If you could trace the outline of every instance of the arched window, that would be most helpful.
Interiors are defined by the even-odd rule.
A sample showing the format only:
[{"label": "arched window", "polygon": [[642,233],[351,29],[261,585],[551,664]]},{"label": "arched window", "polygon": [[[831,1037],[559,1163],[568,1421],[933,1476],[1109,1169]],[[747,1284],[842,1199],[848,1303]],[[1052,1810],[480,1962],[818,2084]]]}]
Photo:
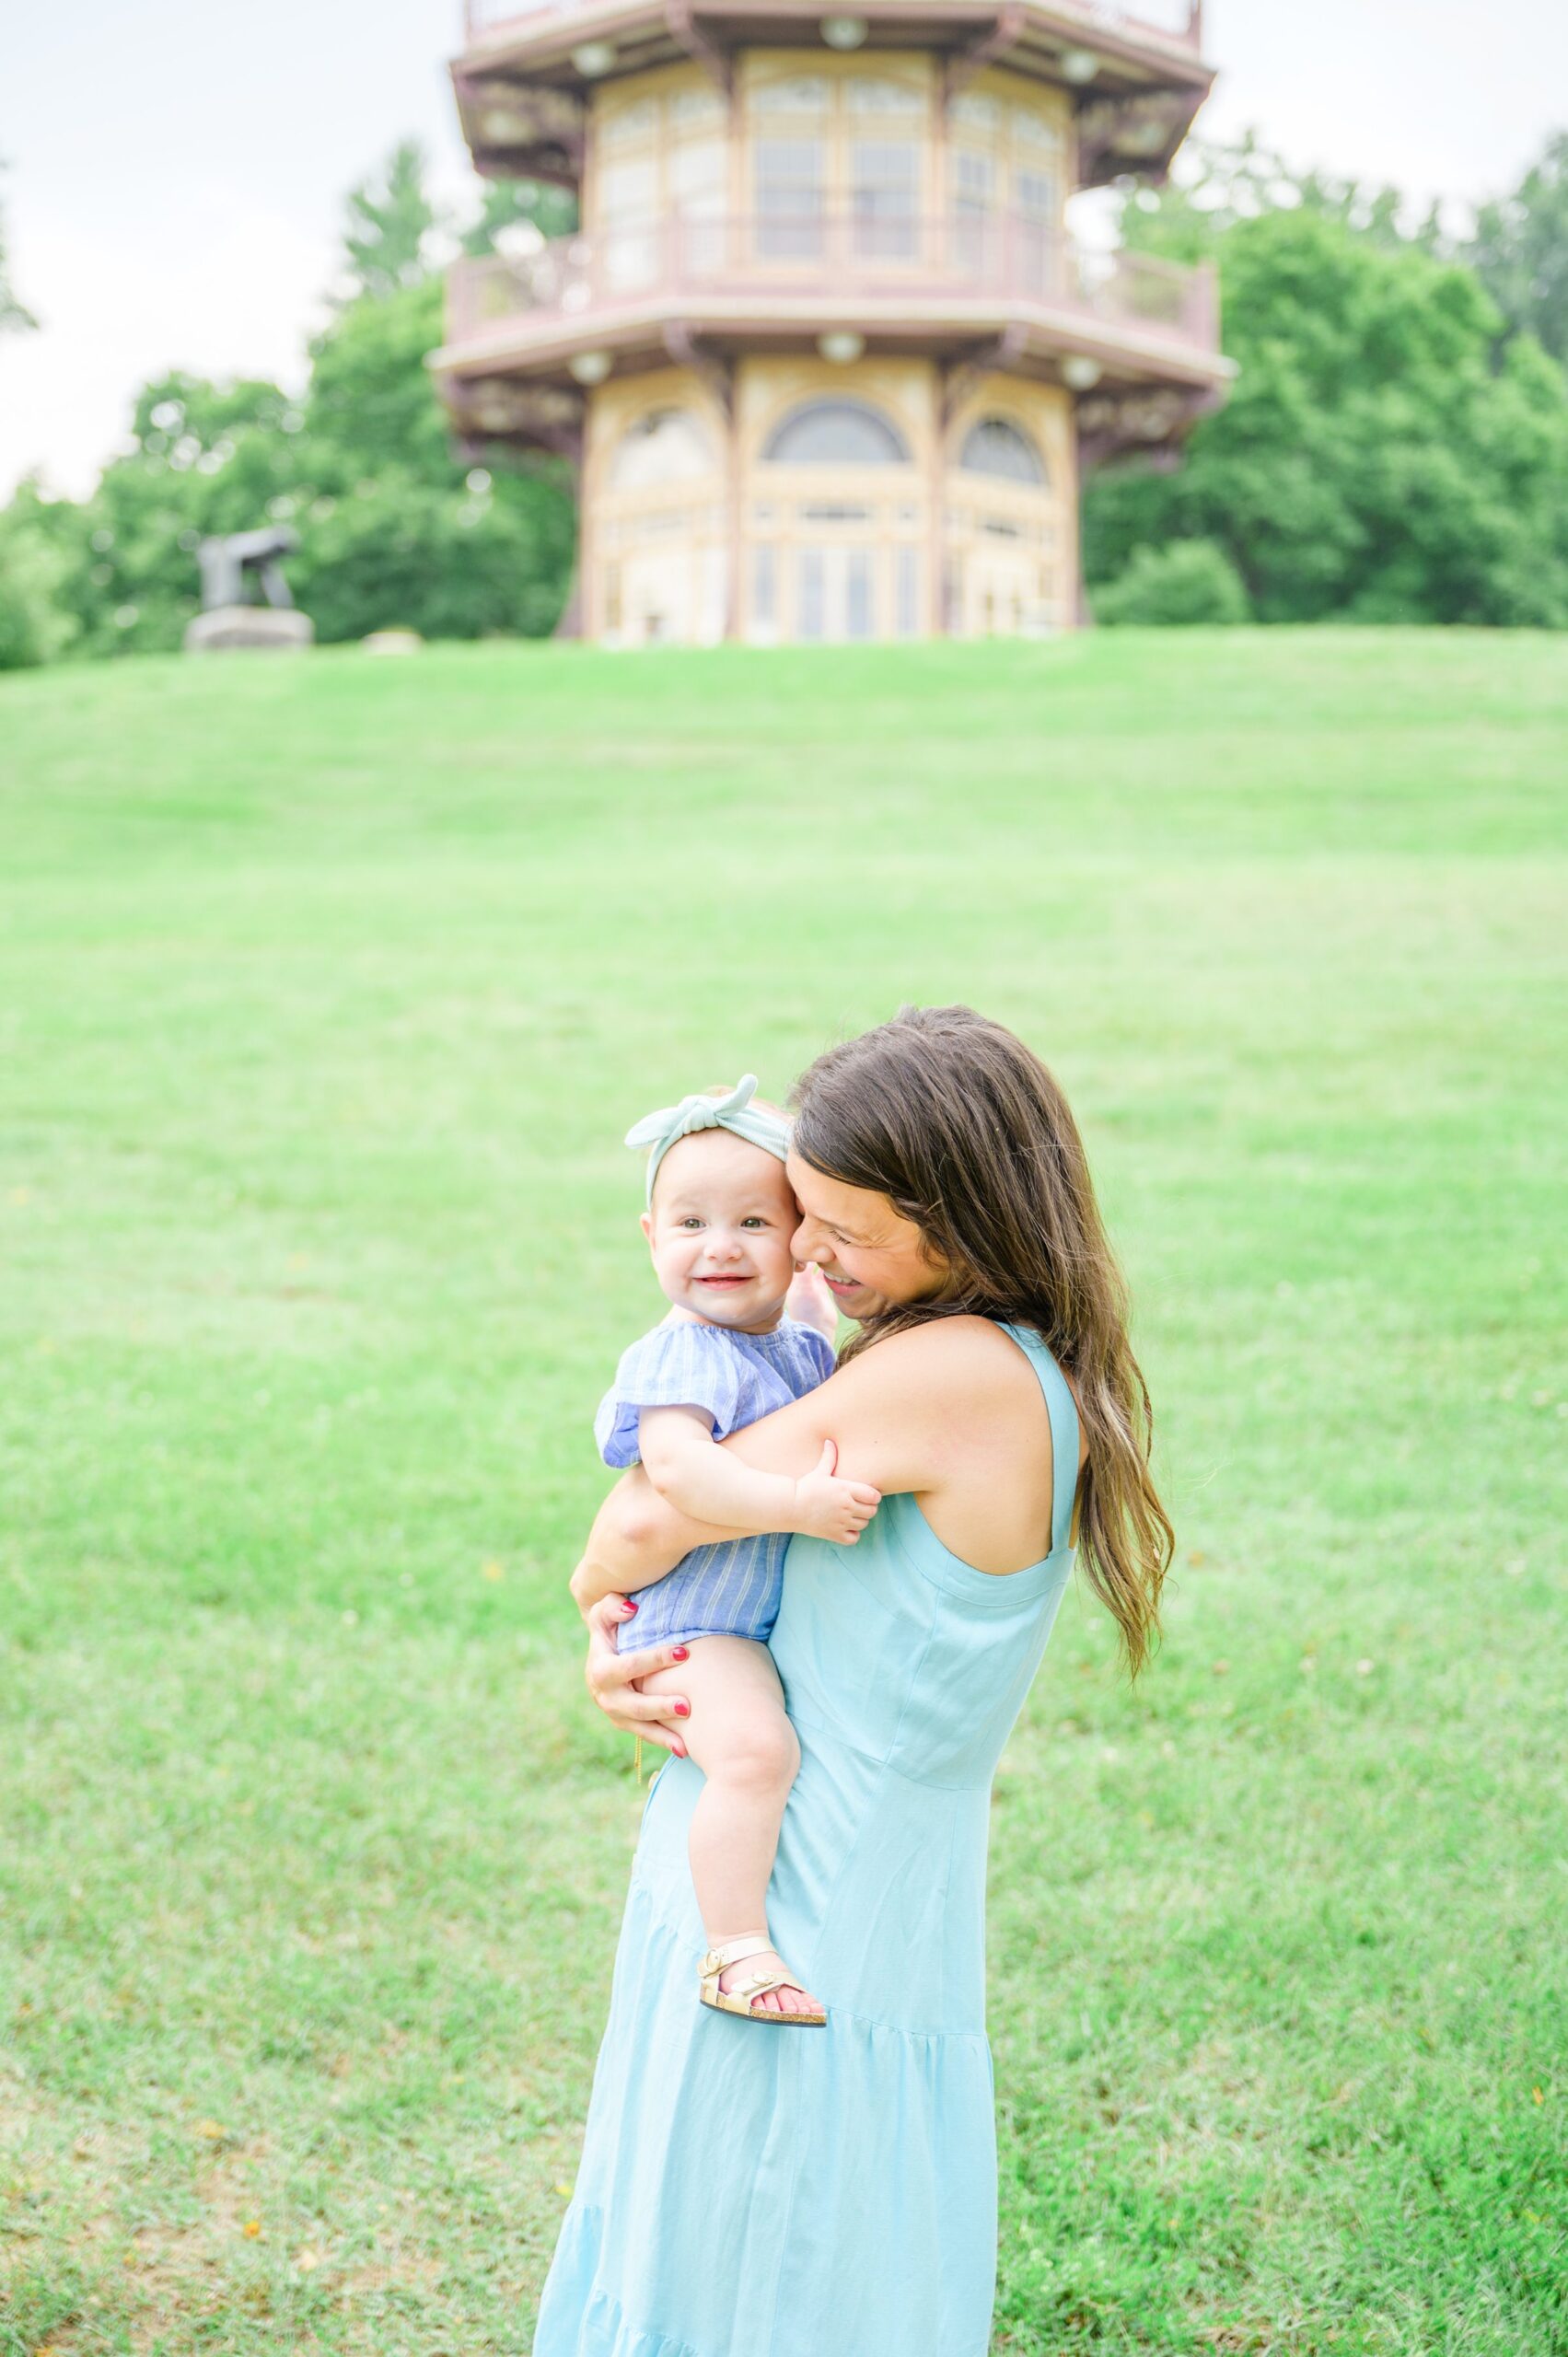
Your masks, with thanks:
[{"label": "arched window", "polygon": [[1039,486],[1048,482],[1045,466],[1035,442],[1019,426],[1003,417],[981,418],[966,435],[958,461],[962,470]]},{"label": "arched window", "polygon": [[897,430],[880,412],[863,402],[843,398],[809,401],[792,412],[774,431],[763,452],[765,461],[788,465],[899,465],[910,463],[910,452]]},{"label": "arched window", "polygon": [[666,407],[646,413],[628,426],[616,447],[610,469],[610,488],[618,491],[647,489],[691,481],[714,470],[715,458],[704,426],[690,411]]}]

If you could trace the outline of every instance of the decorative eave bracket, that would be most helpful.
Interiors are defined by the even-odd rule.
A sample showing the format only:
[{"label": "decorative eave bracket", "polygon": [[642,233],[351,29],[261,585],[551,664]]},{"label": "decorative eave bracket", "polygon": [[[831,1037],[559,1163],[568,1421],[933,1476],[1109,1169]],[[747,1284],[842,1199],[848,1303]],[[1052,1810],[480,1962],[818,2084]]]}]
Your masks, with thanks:
[{"label": "decorative eave bracket", "polygon": [[1021,0],[1005,0],[992,25],[947,60],[944,71],[944,98],[949,99],[962,91],[982,71],[1017,45],[1022,37],[1027,16]]},{"label": "decorative eave bracket", "polygon": [[1201,419],[1223,407],[1227,395],[1222,387],[1130,387],[1103,389],[1079,399],[1076,416],[1080,479],[1113,459],[1136,454],[1144,457],[1156,470],[1167,471],[1179,463],[1182,441]]},{"label": "decorative eave bracket", "polygon": [[727,426],[732,424],[734,412],[734,372],[732,363],[701,345],[685,321],[670,321],[662,330],[665,350],[672,362],[695,373],[718,406]]},{"label": "decorative eave bracket", "polygon": [[696,22],[691,0],[668,0],[666,20],[670,34],[690,58],[703,65],[726,99],[733,94],[733,62],[728,54],[718,47]]},{"label": "decorative eave bracket", "polygon": [[998,335],[947,372],[943,378],[940,395],[940,428],[945,435],[958,409],[985,377],[1013,368],[1022,356],[1027,341],[1027,330],[1021,322],[1012,321]]},{"label": "decorative eave bracket", "polygon": [[460,118],[478,169],[488,177],[540,179],[569,186],[577,185],[582,174],[586,139],[582,100],[570,92],[547,86],[522,86],[454,69],[453,80]]}]

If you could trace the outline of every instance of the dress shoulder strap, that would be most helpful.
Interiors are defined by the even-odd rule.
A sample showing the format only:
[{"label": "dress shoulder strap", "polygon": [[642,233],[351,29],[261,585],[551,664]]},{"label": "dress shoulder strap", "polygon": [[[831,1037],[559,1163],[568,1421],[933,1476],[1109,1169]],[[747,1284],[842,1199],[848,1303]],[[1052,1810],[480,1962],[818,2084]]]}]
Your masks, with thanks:
[{"label": "dress shoulder strap", "polygon": [[1033,1328],[1010,1323],[1002,1329],[1018,1345],[1031,1364],[1040,1382],[1049,1415],[1052,1446],[1052,1489],[1051,1550],[1053,1555],[1068,1546],[1077,1484],[1080,1438],[1079,1419],[1072,1391],[1054,1356]]}]

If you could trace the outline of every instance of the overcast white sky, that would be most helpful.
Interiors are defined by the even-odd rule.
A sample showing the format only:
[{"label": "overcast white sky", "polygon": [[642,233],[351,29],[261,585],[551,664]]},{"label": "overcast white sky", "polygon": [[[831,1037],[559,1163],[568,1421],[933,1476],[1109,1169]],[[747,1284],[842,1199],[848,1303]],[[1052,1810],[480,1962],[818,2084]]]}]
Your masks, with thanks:
[{"label": "overcast white sky", "polygon": [[[80,495],[122,437],[134,388],[169,367],[300,381],[303,347],[336,265],[341,195],[405,132],[424,141],[438,193],[462,200],[474,187],[457,133],[445,60],[457,46],[460,0],[273,0],[250,8],[198,0],[10,0],[0,32],[0,190],[16,290],[43,323],[41,333],[0,338],[0,498],[31,467],[55,489]],[[1568,8],[1552,0],[1209,0],[1204,43],[1222,77],[1202,124],[1219,136],[1253,123],[1293,161],[1402,185],[1423,204],[1435,194],[1462,204],[1513,185],[1551,129],[1568,124]]]}]

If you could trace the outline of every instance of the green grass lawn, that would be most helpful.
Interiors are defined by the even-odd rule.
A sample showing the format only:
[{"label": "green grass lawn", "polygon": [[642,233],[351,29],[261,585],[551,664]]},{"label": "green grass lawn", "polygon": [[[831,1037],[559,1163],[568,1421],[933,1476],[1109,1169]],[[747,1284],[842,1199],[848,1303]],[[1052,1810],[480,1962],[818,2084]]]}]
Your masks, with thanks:
[{"label": "green grass lawn", "polygon": [[1568,2348],[1562,1521],[1563,788],[1568,644],[1544,637],[1323,632],[1089,636],[1051,645],[610,658],[567,647],[124,663],[0,681],[0,2351],[523,2353],[574,2163],[638,1805],[625,1747],[587,1706],[565,1578],[602,1482],[588,1422],[620,1347],[657,1315],[621,1129],[650,1104],[750,1066],[775,1093],[820,1045],[913,999],[973,1001],[1038,1045],[1072,1094],[1132,1280],[1179,1547],[1165,1651],[1130,1694],[1103,1614],[1071,1596],[996,1787],[990,1950],[1004,2191],[998,2352],[1539,2357]]}]

